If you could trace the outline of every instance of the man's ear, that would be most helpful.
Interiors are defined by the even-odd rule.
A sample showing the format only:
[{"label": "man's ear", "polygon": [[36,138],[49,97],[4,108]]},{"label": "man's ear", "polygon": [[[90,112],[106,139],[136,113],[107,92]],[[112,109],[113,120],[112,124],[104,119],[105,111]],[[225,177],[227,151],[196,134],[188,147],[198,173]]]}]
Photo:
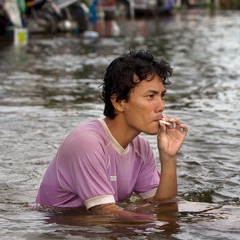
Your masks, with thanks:
[{"label": "man's ear", "polygon": [[123,108],[122,104],[123,100],[121,100],[117,101],[115,93],[113,96],[112,94],[111,101],[113,106],[117,111],[122,112],[123,112]]}]

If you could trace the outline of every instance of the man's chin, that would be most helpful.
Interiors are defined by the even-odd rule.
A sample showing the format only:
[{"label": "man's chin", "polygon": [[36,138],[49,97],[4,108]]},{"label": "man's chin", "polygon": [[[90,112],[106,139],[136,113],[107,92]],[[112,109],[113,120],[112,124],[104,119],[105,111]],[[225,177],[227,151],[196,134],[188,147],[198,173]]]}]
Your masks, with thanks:
[{"label": "man's chin", "polygon": [[158,130],[154,130],[142,132],[148,135],[157,135],[159,132],[159,128]]}]

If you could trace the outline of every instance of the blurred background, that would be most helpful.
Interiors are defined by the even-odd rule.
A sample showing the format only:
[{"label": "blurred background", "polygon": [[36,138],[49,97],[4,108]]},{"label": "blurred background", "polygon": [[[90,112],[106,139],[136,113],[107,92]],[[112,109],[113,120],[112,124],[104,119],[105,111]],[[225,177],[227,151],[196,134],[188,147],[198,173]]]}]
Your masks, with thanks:
[{"label": "blurred background", "polygon": [[[0,173],[0,223],[1,239],[77,239],[149,239],[184,239],[235,240],[239,239],[240,211],[240,159],[239,155],[240,123],[240,22],[239,0],[210,0],[142,1],[138,0],[94,1],[25,1],[0,0]],[[179,211],[173,213],[170,208],[154,210],[160,220],[153,223],[123,222],[110,218],[73,213],[38,211],[30,210],[29,205],[33,206],[40,182],[49,163],[65,136],[77,125],[102,116],[103,104],[99,97],[103,75],[107,66],[114,59],[130,49],[149,49],[157,57],[169,61],[173,68],[172,84],[167,89],[165,114],[180,118],[190,129],[178,156],[178,167]],[[154,151],[158,167],[160,168],[155,136],[146,136]],[[135,197],[127,203],[120,203],[122,207],[127,207],[134,210],[140,205]]]},{"label": "blurred background", "polygon": [[125,18],[132,19],[140,15],[158,17],[162,15],[171,14],[175,11],[183,8],[187,9],[194,8],[227,9],[240,9],[240,4],[239,0],[6,0],[0,0],[0,34],[3,35],[14,38],[16,31],[22,31],[19,36],[20,41],[24,41],[24,29],[31,33],[34,32],[49,32],[53,33],[60,32],[73,31],[76,33],[83,33],[89,30],[93,30],[98,20],[104,19]]}]

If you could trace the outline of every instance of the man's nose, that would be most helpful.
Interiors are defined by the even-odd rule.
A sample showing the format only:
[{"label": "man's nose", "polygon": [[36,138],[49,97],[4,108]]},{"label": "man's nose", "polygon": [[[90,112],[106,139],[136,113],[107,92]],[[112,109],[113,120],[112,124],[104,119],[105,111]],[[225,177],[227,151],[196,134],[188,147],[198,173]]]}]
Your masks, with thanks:
[{"label": "man's nose", "polygon": [[160,112],[159,111],[163,112],[165,109],[165,102],[163,98],[161,97],[160,97],[157,102],[156,105],[156,112]]}]

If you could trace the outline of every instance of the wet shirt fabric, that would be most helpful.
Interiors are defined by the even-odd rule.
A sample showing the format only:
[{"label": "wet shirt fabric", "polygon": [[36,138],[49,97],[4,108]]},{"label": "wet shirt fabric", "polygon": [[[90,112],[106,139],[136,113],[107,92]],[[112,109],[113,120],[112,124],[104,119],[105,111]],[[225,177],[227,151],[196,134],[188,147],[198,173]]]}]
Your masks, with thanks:
[{"label": "wet shirt fabric", "polygon": [[42,205],[62,207],[75,207],[84,206],[88,209],[97,205],[111,203],[129,198],[133,192],[140,195],[144,199],[152,197],[155,195],[159,182],[160,177],[157,168],[153,152],[148,143],[142,136],[137,136],[124,150],[120,145],[113,137],[103,119],[98,119],[76,127],[65,139],[59,148],[57,153],[49,165],[46,171],[37,195],[36,202]]}]

